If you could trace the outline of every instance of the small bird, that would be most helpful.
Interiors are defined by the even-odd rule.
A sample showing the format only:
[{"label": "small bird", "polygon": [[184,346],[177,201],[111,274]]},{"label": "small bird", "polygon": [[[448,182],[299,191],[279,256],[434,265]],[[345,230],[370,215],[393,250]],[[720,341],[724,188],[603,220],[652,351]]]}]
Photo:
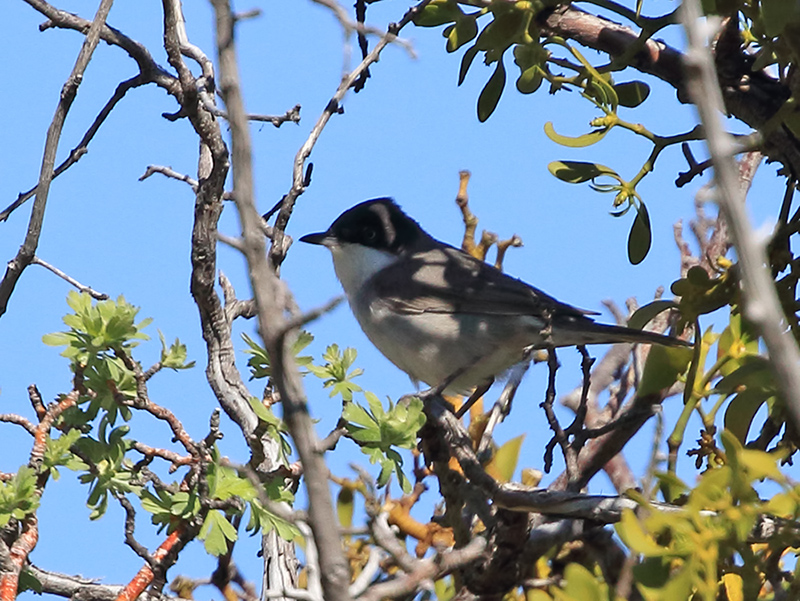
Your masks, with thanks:
[{"label": "small bird", "polygon": [[670,345],[687,345],[684,341],[650,332],[594,322],[589,316],[594,313],[570,306],[472,256],[429,235],[390,198],[379,198],[363,202],[342,213],[325,232],[309,234],[299,239],[303,242],[325,246],[331,251],[336,274],[344,289],[352,311],[365,334],[381,353],[416,382],[422,381],[432,387],[444,385],[444,393],[466,395],[476,388],[486,386],[497,376],[524,359],[525,349],[625,342]]}]

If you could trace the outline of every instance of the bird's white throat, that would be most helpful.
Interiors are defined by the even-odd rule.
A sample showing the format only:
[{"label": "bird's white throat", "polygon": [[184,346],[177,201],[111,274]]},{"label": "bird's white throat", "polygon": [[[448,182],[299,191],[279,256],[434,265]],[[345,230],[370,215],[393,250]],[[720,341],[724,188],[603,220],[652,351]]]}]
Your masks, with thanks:
[{"label": "bird's white throat", "polygon": [[397,256],[389,252],[357,244],[345,243],[340,243],[330,247],[336,274],[342,285],[350,301],[358,294],[362,287],[370,278],[383,269],[399,260]]}]

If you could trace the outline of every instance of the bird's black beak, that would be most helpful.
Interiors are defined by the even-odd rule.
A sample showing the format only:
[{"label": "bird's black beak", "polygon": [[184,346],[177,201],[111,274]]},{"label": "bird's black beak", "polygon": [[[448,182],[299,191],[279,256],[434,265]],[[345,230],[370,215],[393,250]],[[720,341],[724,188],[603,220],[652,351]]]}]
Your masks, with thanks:
[{"label": "bird's black beak", "polygon": [[328,246],[333,242],[333,237],[327,232],[312,233],[304,236],[300,238],[301,242],[318,245]]}]

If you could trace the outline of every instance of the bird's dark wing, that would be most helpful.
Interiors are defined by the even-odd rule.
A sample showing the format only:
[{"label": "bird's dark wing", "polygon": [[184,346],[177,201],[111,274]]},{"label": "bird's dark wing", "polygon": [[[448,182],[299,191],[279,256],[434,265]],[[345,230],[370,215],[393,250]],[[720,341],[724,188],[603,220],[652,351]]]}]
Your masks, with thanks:
[{"label": "bird's dark wing", "polygon": [[481,315],[541,315],[548,311],[553,318],[582,318],[595,313],[573,307],[560,302],[543,292],[453,247],[445,246],[410,254],[401,261],[384,269],[369,282],[373,296],[396,312],[409,314],[428,313],[449,313]]}]

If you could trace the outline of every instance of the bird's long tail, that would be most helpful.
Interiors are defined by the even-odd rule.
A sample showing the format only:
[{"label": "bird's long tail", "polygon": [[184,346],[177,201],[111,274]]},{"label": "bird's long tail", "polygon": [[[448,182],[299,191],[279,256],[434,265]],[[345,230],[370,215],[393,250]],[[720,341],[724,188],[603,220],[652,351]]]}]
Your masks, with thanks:
[{"label": "bird's long tail", "polygon": [[569,321],[553,324],[553,335],[556,346],[569,346],[587,344],[604,344],[627,343],[656,344],[668,346],[693,346],[688,342],[681,339],[644,330],[635,329],[621,326],[597,323],[587,318],[585,320],[575,321]]}]

